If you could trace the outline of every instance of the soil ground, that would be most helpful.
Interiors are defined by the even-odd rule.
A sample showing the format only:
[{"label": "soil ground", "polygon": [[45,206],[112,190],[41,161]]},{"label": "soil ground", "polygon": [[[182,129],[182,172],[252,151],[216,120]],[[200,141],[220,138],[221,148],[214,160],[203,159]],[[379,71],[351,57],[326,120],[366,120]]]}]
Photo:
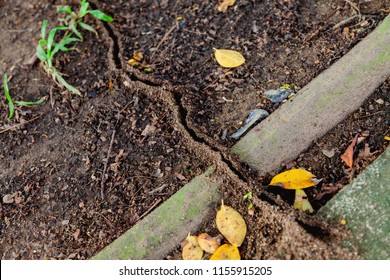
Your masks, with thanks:
[{"label": "soil ground", "polygon": [[[41,21],[48,18],[50,27],[58,24],[57,5],[71,4],[77,7],[77,1],[0,1],[0,74],[8,73],[10,92],[15,100],[35,100],[41,97],[48,98],[42,106],[18,107],[14,118],[9,121],[7,101],[2,97],[0,105],[0,195],[12,195],[14,202],[0,204],[0,253],[2,259],[87,259],[110,243],[193,178],[221,159],[224,163],[220,172],[228,177],[236,176],[246,187],[241,190],[227,184],[222,191],[226,202],[245,214],[247,205],[242,202],[243,195],[250,190],[261,199],[269,199],[280,212],[268,215],[274,220],[287,218],[291,194],[265,187],[273,174],[261,178],[229,155],[229,148],[235,143],[226,137],[238,128],[250,110],[261,107],[271,113],[281,104],[273,104],[262,96],[263,92],[287,83],[302,87],[371,32],[385,15],[386,1],[375,1],[352,5],[347,1],[327,0],[312,6],[305,1],[239,1],[224,14],[216,10],[217,1],[98,1],[93,5],[116,18],[113,23],[103,24],[88,17],[87,22],[97,26],[99,37],[89,33],[84,33],[84,41],[77,46],[78,50],[58,56],[55,64],[70,84],[82,91],[82,97],[71,95],[54,83],[38,63],[27,63],[34,53],[39,38]],[[378,156],[388,144],[383,137],[389,133],[389,80],[387,80],[363,106],[286,167],[303,166],[324,180],[321,185],[308,193],[315,209],[319,209],[344,185]],[[289,230],[270,223],[268,227],[252,219],[248,223],[250,234],[240,253],[247,259],[272,258],[331,258],[336,256],[328,252],[314,255],[302,252],[294,256],[277,255],[270,252],[281,231]],[[220,68],[213,58],[213,47],[238,50],[246,57],[246,64],[230,71]],[[356,134],[367,136],[359,145],[354,169],[348,171],[339,158]],[[138,51],[144,52],[144,65],[153,69],[151,74],[128,65],[127,61]],[[254,242],[259,232],[268,240],[263,244]],[[339,27],[340,22],[357,14],[361,16]],[[329,236],[313,233],[313,239],[326,240]],[[178,253],[174,252],[166,258],[178,258]],[[352,258],[354,254],[344,254],[344,258]],[[304,216],[303,221],[309,221],[311,216]]]}]

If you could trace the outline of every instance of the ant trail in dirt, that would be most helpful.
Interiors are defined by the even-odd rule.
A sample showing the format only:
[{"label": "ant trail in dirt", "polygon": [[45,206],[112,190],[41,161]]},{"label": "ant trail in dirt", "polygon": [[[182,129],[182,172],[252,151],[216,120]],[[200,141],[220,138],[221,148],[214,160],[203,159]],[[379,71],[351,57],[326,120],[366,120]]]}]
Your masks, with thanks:
[{"label": "ant trail in dirt", "polygon": [[173,92],[170,90],[168,91],[172,93],[173,98],[178,108],[178,111],[181,122],[186,131],[187,131],[193,140],[197,142],[202,144],[206,144],[211,150],[220,154],[221,158],[221,159],[229,168],[239,179],[245,182],[248,182],[247,178],[244,176],[224,154],[224,153],[217,148],[212,145],[204,138],[198,135],[188,124],[187,119],[187,115],[188,113],[186,109],[183,105],[181,101],[181,93],[177,92]]},{"label": "ant trail in dirt", "polygon": [[[122,67],[121,60],[119,56],[120,54],[120,50],[118,40],[118,38],[115,33],[111,27],[108,23],[109,22],[102,21],[103,26],[106,30],[108,35],[111,39],[112,43],[112,47],[110,51],[112,57],[111,58],[114,62],[115,67],[117,70],[122,69]],[[97,5],[91,2],[89,2],[91,6],[93,9],[97,9]]]}]

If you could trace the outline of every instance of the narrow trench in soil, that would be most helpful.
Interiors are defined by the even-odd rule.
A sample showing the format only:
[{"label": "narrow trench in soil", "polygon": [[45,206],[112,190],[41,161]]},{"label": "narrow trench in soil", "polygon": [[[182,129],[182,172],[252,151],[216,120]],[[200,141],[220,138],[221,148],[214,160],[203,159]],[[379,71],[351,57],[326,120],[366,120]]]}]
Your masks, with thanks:
[{"label": "narrow trench in soil", "polygon": [[[178,109],[179,118],[181,123],[187,132],[196,143],[205,144],[208,148],[215,152],[219,153],[221,159],[238,178],[244,182],[248,182],[247,178],[236,168],[231,160],[227,159],[223,152],[219,149],[211,144],[205,139],[197,134],[194,129],[190,128],[187,119],[188,112],[181,100],[182,96],[181,92],[174,92],[168,89],[164,89],[171,94],[172,98],[175,102]],[[115,69],[121,71],[123,70],[120,57],[120,49],[118,41],[118,38],[113,30],[107,22],[103,22],[103,25],[106,30],[108,35],[112,42],[111,58],[109,55],[108,59],[112,61],[111,65],[115,65]],[[158,87],[162,85],[160,85],[151,81],[140,78],[136,75],[130,73],[129,78],[133,81],[137,81],[153,87]],[[97,9],[97,5],[93,4],[93,8]]]}]

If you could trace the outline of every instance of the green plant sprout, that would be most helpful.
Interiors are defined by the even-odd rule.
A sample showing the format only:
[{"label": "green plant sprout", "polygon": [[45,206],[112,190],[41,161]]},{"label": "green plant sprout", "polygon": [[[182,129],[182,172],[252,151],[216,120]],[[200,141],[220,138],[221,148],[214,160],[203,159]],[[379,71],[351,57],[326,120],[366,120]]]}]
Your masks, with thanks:
[{"label": "green plant sprout", "polygon": [[36,51],[38,58],[42,61],[44,66],[47,73],[53,77],[54,81],[64,86],[69,90],[74,93],[80,95],[79,90],[67,83],[61,75],[56,69],[53,64],[53,59],[55,54],[59,52],[60,50],[65,52],[75,49],[73,48],[68,48],[67,45],[80,40],[72,37],[71,38],[72,34],[65,35],[57,44],[54,40],[55,35],[58,30],[65,30],[69,29],[65,26],[56,27],[51,30],[46,40],[46,29],[48,21],[44,20],[42,23],[41,34],[41,38],[37,46]]},{"label": "green plant sprout", "polygon": [[15,111],[13,101],[9,93],[9,90],[7,82],[7,76],[8,75],[4,74],[3,79],[3,84],[6,100],[7,98],[9,110],[9,114],[8,119],[11,119],[13,116]]},{"label": "green plant sprout", "polygon": [[[61,51],[66,52],[77,49],[74,47],[67,48],[67,46],[78,41],[82,41],[83,37],[79,31],[78,32],[77,25],[83,29],[93,32],[97,34],[96,30],[91,26],[83,22],[82,19],[88,14],[90,14],[96,18],[103,21],[112,22],[113,18],[98,10],[89,10],[89,3],[85,0],[81,0],[80,7],[78,13],[74,12],[69,5],[56,8],[58,12],[65,12],[69,15],[63,20],[65,25],[52,28],[46,40],[46,30],[48,21],[46,20],[42,21],[41,38],[37,46],[36,51],[37,56],[42,62],[47,73],[52,76],[53,79],[58,85],[63,86],[72,92],[78,95],[82,95],[79,90],[65,81],[65,80],[53,65],[53,61],[54,55]],[[55,36],[57,31],[66,31],[64,36],[59,42],[55,42]],[[73,37],[74,33],[79,38]]]},{"label": "green plant sprout", "polygon": [[89,4],[86,0],[82,0],[80,4],[80,8],[78,12],[73,11],[69,5],[63,6],[57,8],[57,12],[64,12],[68,14],[63,20],[64,24],[78,37],[83,40],[82,34],[78,31],[78,27],[93,32],[97,35],[97,31],[90,25],[87,24],[82,21],[84,17],[88,14],[90,14],[94,17],[100,20],[108,22],[112,22],[113,18],[109,16],[98,10],[89,10]]},{"label": "green plant sprout", "polygon": [[[14,103],[10,95],[7,80],[7,76],[8,75],[4,74],[3,79],[3,86],[5,94],[6,99],[7,99],[9,108],[9,112],[10,112],[8,117],[10,120],[13,116],[15,111],[15,109]],[[46,100],[44,97],[36,101],[15,101],[15,105],[16,104],[20,106],[29,106],[38,105],[44,102]]]},{"label": "green plant sprout", "polygon": [[[245,194],[243,198],[243,200],[247,200],[245,199],[251,200],[253,198],[252,193],[253,192],[249,192]],[[253,204],[251,202],[248,206],[248,210],[252,209],[253,208]]]}]

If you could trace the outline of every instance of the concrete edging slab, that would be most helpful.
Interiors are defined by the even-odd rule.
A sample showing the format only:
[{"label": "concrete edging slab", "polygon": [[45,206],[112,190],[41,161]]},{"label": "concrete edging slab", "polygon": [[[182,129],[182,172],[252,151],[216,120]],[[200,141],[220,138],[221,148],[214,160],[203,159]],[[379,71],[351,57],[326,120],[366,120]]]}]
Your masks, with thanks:
[{"label": "concrete edging slab", "polygon": [[386,151],[373,163],[369,166],[324,206],[320,210],[317,215],[326,219],[332,222],[339,223],[342,218],[346,221],[346,226],[353,236],[345,245],[350,246],[352,245],[358,247],[359,255],[366,259],[390,259],[390,191],[390,146]]}]

